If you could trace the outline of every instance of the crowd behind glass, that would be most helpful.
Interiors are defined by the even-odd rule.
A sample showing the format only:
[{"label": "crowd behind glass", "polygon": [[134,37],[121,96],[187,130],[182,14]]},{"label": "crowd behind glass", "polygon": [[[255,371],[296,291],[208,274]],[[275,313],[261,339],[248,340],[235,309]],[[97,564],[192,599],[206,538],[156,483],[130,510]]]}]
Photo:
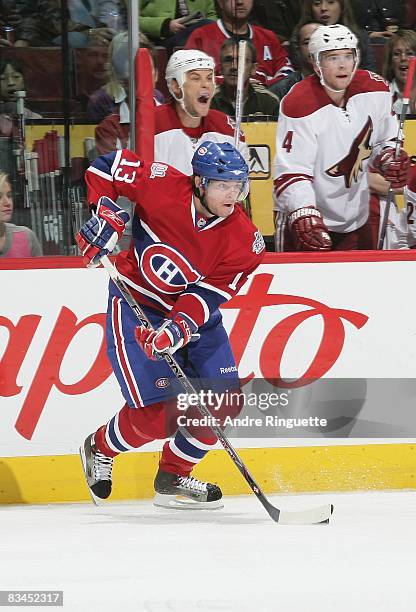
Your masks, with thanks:
[{"label": "crowd behind glass", "polygon": [[[85,189],[83,174],[90,161],[98,154],[109,149],[100,138],[100,124],[115,112],[128,137],[129,121],[128,95],[129,91],[127,8],[124,0],[70,0],[62,4],[59,0],[0,0],[0,257],[21,257],[45,255],[77,255],[73,234],[85,218]],[[231,37],[239,38],[238,19],[234,31],[232,15],[227,22],[227,10],[235,11],[239,3],[253,7],[247,21],[273,31],[283,52],[288,55],[290,68],[277,82],[259,82],[256,78],[256,48],[249,42],[246,75],[249,100],[244,115],[266,115],[271,123],[278,120],[280,100],[294,84],[312,72],[307,46],[313,23],[342,23],[356,33],[361,49],[361,67],[380,73],[390,84],[396,112],[400,114],[403,85],[403,64],[416,54],[416,7],[414,2],[383,0],[256,0],[205,0],[179,1],[141,0],[140,45],[150,49],[154,63],[155,104],[169,100],[164,71],[170,54],[176,49],[186,47],[188,38],[197,40],[197,30],[221,18]],[[234,45],[229,44],[218,50],[218,89],[211,106],[232,115],[235,107],[233,97],[227,88],[228,78],[232,79]],[[414,90],[408,115],[416,115]],[[67,44],[62,44],[63,32],[67,32]]]}]

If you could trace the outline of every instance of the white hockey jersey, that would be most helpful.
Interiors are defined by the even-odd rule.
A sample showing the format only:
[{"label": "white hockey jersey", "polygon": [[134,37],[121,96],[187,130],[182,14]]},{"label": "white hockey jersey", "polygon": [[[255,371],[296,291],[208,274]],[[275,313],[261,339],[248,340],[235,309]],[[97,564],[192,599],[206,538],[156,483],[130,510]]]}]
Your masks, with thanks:
[{"label": "white hockey jersey", "polygon": [[[192,167],[191,162],[194,152],[203,141],[208,140],[216,142],[229,142],[234,145],[234,123],[232,119],[222,112],[215,110],[210,110],[207,116],[202,119],[200,126],[193,128],[187,128],[182,125],[173,105],[168,103],[155,108],[155,161],[167,164],[187,175],[192,175]],[[244,136],[241,132],[239,150],[248,162],[248,150]]]},{"label": "white hockey jersey", "polygon": [[416,248],[416,166],[413,166],[409,183],[404,190],[404,195],[406,207],[407,223],[407,237],[409,248]]},{"label": "white hockey jersey", "polygon": [[358,70],[348,88],[345,108],[338,107],[329,98],[316,75],[308,77],[294,86],[281,102],[273,173],[274,187],[275,211],[289,213],[301,207],[315,206],[322,212],[325,223],[331,231],[345,233],[360,228],[366,221],[369,214],[369,196],[367,170],[370,157],[383,144],[396,137],[398,128],[397,119],[392,110],[392,98],[387,84],[379,75],[366,71]]},{"label": "white hockey jersey", "polygon": [[[383,250],[404,250],[409,248],[408,243],[407,218],[407,213],[406,209],[402,210],[398,208],[395,201],[395,197],[393,197],[390,204],[386,229],[385,237],[383,245]],[[387,203],[387,197],[373,194],[373,197],[376,199],[380,217],[378,240],[380,238],[383,220]]]}]

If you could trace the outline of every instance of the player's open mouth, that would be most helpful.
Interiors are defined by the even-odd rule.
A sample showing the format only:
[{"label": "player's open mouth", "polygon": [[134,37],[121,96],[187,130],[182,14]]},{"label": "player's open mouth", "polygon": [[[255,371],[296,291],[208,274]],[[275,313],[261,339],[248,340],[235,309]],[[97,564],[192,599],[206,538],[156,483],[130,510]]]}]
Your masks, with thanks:
[{"label": "player's open mouth", "polygon": [[198,103],[203,104],[208,104],[210,99],[208,95],[202,95],[197,98]]}]

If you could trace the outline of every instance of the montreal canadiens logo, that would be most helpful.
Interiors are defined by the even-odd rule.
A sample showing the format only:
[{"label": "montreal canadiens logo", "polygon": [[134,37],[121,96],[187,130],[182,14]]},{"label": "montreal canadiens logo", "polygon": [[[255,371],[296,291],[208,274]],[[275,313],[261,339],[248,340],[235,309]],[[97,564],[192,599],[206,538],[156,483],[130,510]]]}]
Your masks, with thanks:
[{"label": "montreal canadiens logo", "polygon": [[202,277],[179,252],[167,245],[157,243],[147,247],[143,252],[141,256],[141,271],[147,282],[160,292],[167,294],[174,294],[179,293],[185,290],[189,284],[195,283]]},{"label": "montreal canadiens logo", "polygon": [[162,389],[168,387],[170,384],[170,380],[167,378],[163,377],[158,379],[155,381],[155,386],[158,388]]}]

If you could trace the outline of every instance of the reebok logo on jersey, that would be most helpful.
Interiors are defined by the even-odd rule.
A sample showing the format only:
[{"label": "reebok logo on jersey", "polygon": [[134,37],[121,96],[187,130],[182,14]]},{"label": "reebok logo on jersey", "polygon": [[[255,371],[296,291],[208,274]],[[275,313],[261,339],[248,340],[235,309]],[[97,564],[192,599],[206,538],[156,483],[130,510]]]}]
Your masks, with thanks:
[{"label": "reebok logo on jersey", "polygon": [[219,369],[221,374],[233,372],[237,372],[237,366],[233,365],[235,366],[224,367],[220,367]]},{"label": "reebok logo on jersey", "polygon": [[362,129],[353,142],[347,155],[340,161],[326,171],[326,174],[332,177],[344,177],[344,180],[346,188],[351,188],[353,181],[357,183],[359,173],[363,171],[363,162],[371,156],[372,150],[370,143],[373,130],[373,123],[369,116],[367,121]]}]

